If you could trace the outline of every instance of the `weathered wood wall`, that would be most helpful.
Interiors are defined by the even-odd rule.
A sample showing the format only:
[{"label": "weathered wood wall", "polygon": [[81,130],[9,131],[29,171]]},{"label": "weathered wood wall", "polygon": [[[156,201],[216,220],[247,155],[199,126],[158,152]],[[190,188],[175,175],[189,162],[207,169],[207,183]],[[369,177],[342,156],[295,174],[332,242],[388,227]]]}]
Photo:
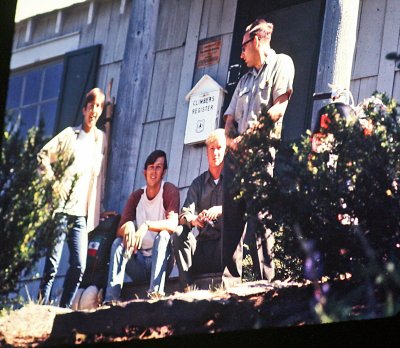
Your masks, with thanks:
[{"label": "weathered wood wall", "polygon": [[400,51],[400,2],[397,0],[362,0],[359,16],[357,42],[356,51],[354,59],[351,85],[350,89],[357,103],[368,97],[376,90],[387,93],[400,101],[400,70],[395,65],[394,61],[390,61],[385,58],[387,53]]},{"label": "weathered wood wall", "polygon": [[[129,80],[118,92],[120,100],[117,106],[114,124],[111,162],[109,166],[108,189],[106,204],[108,209],[122,211],[130,192],[144,185],[143,168],[145,159],[151,151],[157,148],[164,150],[167,154],[169,167],[166,179],[180,187],[182,204],[188,187],[194,178],[207,168],[204,146],[183,146],[188,106],[185,96],[202,76],[207,73],[221,85],[225,85],[232,34],[236,8],[236,0],[164,0],[159,2],[157,13],[153,13],[142,29],[148,32],[149,38],[154,40],[153,46],[145,54],[126,62],[120,78],[127,80],[126,74],[131,71],[141,89],[140,93],[132,91]],[[221,56],[219,63],[197,71],[195,67],[198,41],[202,39],[221,35],[222,45]],[[138,4],[132,11],[132,19],[141,20],[143,11]],[[128,44],[126,55],[135,55],[140,44]],[[144,70],[145,74],[136,74],[135,70]],[[149,70],[149,61],[153,62]],[[132,23],[132,29],[137,23]]]},{"label": "weathered wood wall", "polygon": [[[203,3],[203,13],[198,27],[192,28],[198,36],[200,40],[218,36],[221,38],[221,50],[219,63],[204,68],[194,69],[192,88],[206,73],[210,76],[225,89],[228,68],[237,2],[236,0],[223,0],[219,1],[205,0]],[[171,176],[175,180],[179,170],[179,179],[178,184],[181,189],[181,203],[183,204],[188,187],[194,178],[207,169],[208,165],[205,146],[183,145],[183,140],[184,132],[176,133],[176,140],[174,144],[174,148],[171,154],[176,153],[182,153],[182,159]],[[181,116],[187,116],[187,108],[185,108],[185,114]],[[184,120],[181,120],[182,126],[184,125]]]}]

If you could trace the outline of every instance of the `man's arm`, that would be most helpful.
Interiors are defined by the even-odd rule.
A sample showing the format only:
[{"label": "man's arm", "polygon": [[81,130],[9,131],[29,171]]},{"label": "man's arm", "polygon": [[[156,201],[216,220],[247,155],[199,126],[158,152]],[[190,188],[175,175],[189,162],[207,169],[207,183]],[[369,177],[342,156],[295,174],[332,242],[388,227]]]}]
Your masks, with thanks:
[{"label": "man's arm", "polygon": [[289,100],[289,97],[291,93],[289,91],[275,99],[272,107],[268,110],[268,114],[271,118],[273,122],[275,122],[279,120],[284,114],[287,108]]},{"label": "man's arm", "polygon": [[237,147],[237,145],[240,141],[242,137],[241,135],[235,136],[237,137],[231,137],[233,136],[231,135],[236,133],[236,128],[234,123],[235,121],[234,115],[228,114],[226,115],[225,116],[225,128],[226,140],[227,146],[233,149],[234,151]]},{"label": "man's arm", "polygon": [[149,230],[155,232],[167,231],[171,234],[175,231],[178,225],[178,213],[180,201],[179,191],[177,187],[170,183],[164,183],[163,200],[163,204],[165,211],[166,219],[160,220],[148,220],[141,224],[135,234],[134,249],[135,251],[141,248],[144,235]]},{"label": "man's arm", "polygon": [[71,128],[66,128],[58,134],[52,138],[49,142],[44,145],[37,155],[37,158],[39,166],[39,170],[40,174],[49,179],[53,178],[54,174],[52,167],[52,163],[53,163],[57,160],[59,155],[60,156],[64,154],[59,153],[66,150],[68,133],[72,132]]},{"label": "man's arm", "polygon": [[203,210],[199,212],[198,205],[199,201],[201,200],[202,184],[204,181],[204,177],[205,176],[201,175],[195,179],[194,179],[188,190],[186,199],[182,209],[182,212],[179,217],[179,223],[186,226],[191,229],[194,227],[198,227],[203,228],[207,221],[211,221],[216,219],[222,215],[222,205],[218,206],[213,206]]},{"label": "man's arm", "polygon": [[293,91],[293,84],[295,72],[295,69],[293,61],[290,57],[284,54],[277,55],[277,63],[276,74],[273,81],[273,88],[272,92],[273,100],[273,106],[267,111],[273,122],[277,122],[280,118],[284,116],[289,100]]},{"label": "man's arm", "polygon": [[145,223],[150,231],[156,232],[160,232],[164,230],[166,230],[171,233],[173,233],[178,225],[178,213],[171,210],[168,214],[166,219],[162,220],[157,220],[153,221],[149,220],[145,222]]},{"label": "man's arm", "polygon": [[117,230],[116,237],[120,237],[123,238],[126,234],[130,233],[134,233],[135,231],[134,221],[136,220],[136,209],[139,202],[140,198],[143,193],[143,189],[139,189],[131,194],[128,199],[127,203],[126,203],[122,213],[118,229]]}]

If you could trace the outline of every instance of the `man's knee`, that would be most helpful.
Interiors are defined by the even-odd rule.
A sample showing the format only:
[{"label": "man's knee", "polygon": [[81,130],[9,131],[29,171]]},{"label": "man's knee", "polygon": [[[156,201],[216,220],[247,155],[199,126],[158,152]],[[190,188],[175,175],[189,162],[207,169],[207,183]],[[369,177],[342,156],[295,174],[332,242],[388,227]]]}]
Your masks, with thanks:
[{"label": "man's knee", "polygon": [[113,256],[117,251],[121,251],[122,253],[123,247],[123,239],[120,237],[116,237],[111,246],[111,256]]},{"label": "man's knee", "polygon": [[171,238],[171,236],[169,232],[165,230],[158,232],[158,239],[159,237],[160,241],[163,241],[168,242]]}]

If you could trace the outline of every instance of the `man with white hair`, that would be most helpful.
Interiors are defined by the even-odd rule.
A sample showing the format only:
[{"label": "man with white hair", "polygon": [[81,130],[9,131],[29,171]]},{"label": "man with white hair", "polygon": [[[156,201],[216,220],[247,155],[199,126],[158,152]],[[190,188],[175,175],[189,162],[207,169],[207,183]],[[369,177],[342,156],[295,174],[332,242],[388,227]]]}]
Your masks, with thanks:
[{"label": "man with white hair", "polygon": [[[221,242],[222,220],[222,192],[224,159],[226,148],[226,139],[224,129],[216,129],[210,133],[206,141],[208,165],[208,170],[193,180],[189,188],[179,219],[180,225],[172,236],[173,247],[175,258],[179,273],[180,284],[183,291],[188,291],[193,282],[193,275],[196,274],[220,272],[222,265]],[[192,231],[196,227],[199,233],[196,238]]]}]

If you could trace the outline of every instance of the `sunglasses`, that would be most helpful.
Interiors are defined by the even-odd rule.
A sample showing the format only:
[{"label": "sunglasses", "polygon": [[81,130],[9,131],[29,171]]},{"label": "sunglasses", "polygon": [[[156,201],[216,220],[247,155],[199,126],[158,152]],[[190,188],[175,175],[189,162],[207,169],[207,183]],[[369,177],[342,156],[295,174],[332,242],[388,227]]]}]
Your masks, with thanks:
[{"label": "sunglasses", "polygon": [[242,44],[242,52],[244,52],[246,45],[250,42],[254,40],[254,37],[252,37],[243,43]]}]

